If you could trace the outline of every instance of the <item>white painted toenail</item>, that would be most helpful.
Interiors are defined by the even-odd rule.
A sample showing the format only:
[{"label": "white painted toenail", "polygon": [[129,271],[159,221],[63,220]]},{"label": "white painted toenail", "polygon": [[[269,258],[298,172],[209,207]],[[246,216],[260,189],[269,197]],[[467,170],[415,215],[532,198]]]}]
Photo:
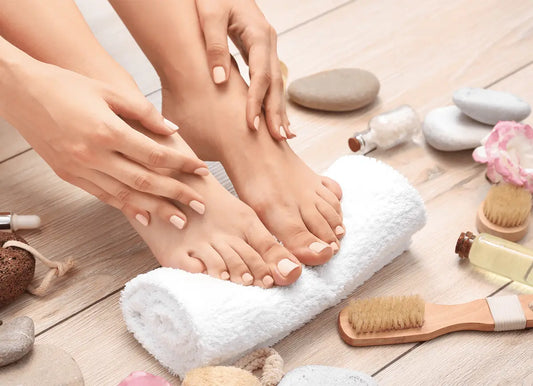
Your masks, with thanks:
[{"label": "white painted toenail", "polygon": [[165,118],[164,117],[164,121],[167,126],[168,127],[173,131],[175,132],[179,130],[179,127],[175,124],[169,120]]},{"label": "white painted toenail", "polygon": [[314,242],[309,245],[309,248],[316,253],[319,253],[329,246],[328,244],[321,242]]},{"label": "white painted toenail", "polygon": [[181,230],[184,226],[185,225],[185,221],[181,218],[175,215],[174,215],[170,217],[170,222],[176,227]]},{"label": "white painted toenail", "polygon": [[148,226],[149,223],[149,219],[145,216],[141,214],[137,214],[135,217],[136,220],[144,226]]},{"label": "white painted toenail", "polygon": [[332,247],[334,253],[336,253],[339,249],[338,245],[334,242],[332,242],[331,244],[330,242],[330,246]]},{"label": "white painted toenail", "polygon": [[194,174],[196,174],[202,176],[206,176],[210,174],[209,169],[205,167],[201,167],[194,170]]},{"label": "white painted toenail", "polygon": [[255,129],[255,130],[259,130],[260,118],[261,117],[257,116],[254,118],[253,125]]},{"label": "white painted toenail", "polygon": [[253,283],[253,276],[249,273],[245,273],[242,275],[242,279],[244,283],[245,284],[249,284]]},{"label": "white painted toenail", "polygon": [[287,136],[285,131],[283,127],[284,126],[280,126],[279,130],[281,137],[284,137],[282,138],[287,139]]},{"label": "white painted toenail", "polygon": [[345,233],[345,231],[343,227],[339,225],[339,226],[336,227],[335,230],[336,235],[341,235]]},{"label": "white painted toenail", "polygon": [[299,265],[295,263],[288,259],[284,259],[280,261],[279,261],[277,266],[279,271],[283,276],[287,276],[293,271],[299,267]]},{"label": "white painted toenail", "polygon": [[195,200],[192,200],[189,204],[190,207],[195,211],[200,214],[204,214],[205,210],[205,205]]},{"label": "white painted toenail", "polygon": [[220,278],[223,280],[228,280],[230,277],[229,273],[225,271],[220,274]]},{"label": "white painted toenail", "polygon": [[224,68],[221,66],[217,66],[213,68],[213,74],[214,82],[217,84],[219,84],[225,81],[226,80],[226,76]]},{"label": "white painted toenail", "polygon": [[263,284],[267,287],[271,287],[272,286],[274,282],[273,278],[269,275],[266,275],[262,280]]}]

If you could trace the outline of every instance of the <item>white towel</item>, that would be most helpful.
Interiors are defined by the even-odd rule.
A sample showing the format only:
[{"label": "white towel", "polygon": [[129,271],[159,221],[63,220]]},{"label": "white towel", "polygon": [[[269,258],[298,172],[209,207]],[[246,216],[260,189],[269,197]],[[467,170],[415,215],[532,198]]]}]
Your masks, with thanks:
[{"label": "white towel", "polygon": [[342,203],[346,233],[341,243],[341,249],[329,262],[319,267],[305,267],[297,282],[290,286],[267,289],[246,287],[200,274],[191,274],[177,269],[160,268],[138,276],[127,283],[121,298],[122,312],[128,328],[139,342],[160,362],[173,373],[183,377],[188,370],[201,366],[218,364],[231,361],[256,348],[273,344],[304,324],[324,310],[338,303],[385,265],[409,247],[411,236],[425,224],[425,212],[423,202],[418,193],[403,176],[390,167],[372,158],[361,156],[346,156],[336,161],[325,174],[338,181],[343,190],[344,197]]}]

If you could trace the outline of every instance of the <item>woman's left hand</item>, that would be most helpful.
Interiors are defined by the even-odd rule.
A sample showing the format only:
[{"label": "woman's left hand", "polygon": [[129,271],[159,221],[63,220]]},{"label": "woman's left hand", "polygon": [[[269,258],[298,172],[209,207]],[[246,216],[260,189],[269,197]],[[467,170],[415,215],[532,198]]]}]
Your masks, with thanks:
[{"label": "woman's left hand", "polygon": [[285,94],[279,60],[277,54],[277,35],[260,10],[254,0],[195,0],[205,41],[209,66],[213,80],[217,84],[224,83],[229,77],[231,66],[231,58],[227,42],[228,35],[235,44],[249,67],[250,79],[246,113],[247,124],[250,129],[258,130],[260,125],[261,109],[264,104],[267,127],[275,140],[283,140],[296,136],[290,131],[285,104]]}]

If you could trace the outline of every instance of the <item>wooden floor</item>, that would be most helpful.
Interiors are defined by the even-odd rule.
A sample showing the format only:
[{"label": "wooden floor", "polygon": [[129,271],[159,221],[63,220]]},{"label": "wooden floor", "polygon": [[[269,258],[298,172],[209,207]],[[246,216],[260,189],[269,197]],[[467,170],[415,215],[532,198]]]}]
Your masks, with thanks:
[{"label": "wooden floor", "polygon": [[[453,91],[463,86],[482,87],[513,92],[533,104],[533,3],[529,0],[379,0],[260,0],[261,8],[279,33],[279,54],[289,67],[289,80],[325,69],[355,66],[373,71],[381,81],[380,100],[362,111],[339,114],[316,113],[289,104],[289,117],[299,136],[291,142],[295,150],[317,171],[322,171],[340,155],[350,153],[345,142],[353,132],[363,130],[372,115],[408,103],[423,116],[432,108],[450,104]],[[41,300],[27,295],[0,311],[0,319],[29,314],[36,323],[37,343],[54,343],[71,353],[81,368],[87,385],[114,385],[134,370],[145,370],[179,383],[143,349],[126,330],[118,303],[121,289],[129,279],[158,266],[147,249],[118,212],[107,207],[85,193],[61,181],[15,131],[5,123],[0,123],[0,209],[41,215],[45,223],[41,231],[23,234],[30,243],[46,255],[61,260],[71,256],[76,259],[76,268],[51,295]],[[532,289],[480,271],[459,262],[453,248],[460,231],[474,230],[474,215],[489,186],[484,177],[484,168],[473,162],[469,151],[450,154],[434,151],[421,139],[393,150],[370,154],[400,170],[423,195],[428,211],[428,225],[415,236],[411,248],[358,289],[354,296],[374,296],[419,293],[430,302],[457,303],[496,294],[533,293]],[[336,316],[346,302],[328,310],[275,346],[286,362],[286,371],[305,364],[329,365],[359,370],[373,375],[382,384],[507,384],[533,385],[533,332],[478,333],[470,332],[456,333],[427,343],[356,349],[343,344],[336,331]],[[105,0],[78,0],[79,5],[100,41],[135,77],[142,91],[156,104],[160,99],[159,82],[153,70]],[[522,243],[533,248],[533,230]],[[45,270],[40,266],[36,275],[41,278]]]}]

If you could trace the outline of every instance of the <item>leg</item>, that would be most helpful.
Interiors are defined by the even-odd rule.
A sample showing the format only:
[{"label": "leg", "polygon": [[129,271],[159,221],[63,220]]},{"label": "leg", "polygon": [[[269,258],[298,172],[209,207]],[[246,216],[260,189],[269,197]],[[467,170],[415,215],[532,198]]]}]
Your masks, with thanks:
[{"label": "leg", "polygon": [[339,239],[344,233],[340,205],[341,189],[334,181],[317,175],[302,162],[285,142],[278,143],[270,137],[262,116],[260,130],[256,132],[247,131],[245,115],[247,87],[234,67],[228,81],[224,86],[215,86],[211,81],[203,40],[193,0],[166,1],[162,2],[139,1],[134,3],[118,0],[111,0],[114,6],[155,67],[161,79],[163,88],[163,113],[180,123],[182,135],[202,159],[220,160],[224,165],[241,199],[253,208],[270,231],[303,263],[312,265],[325,263],[339,247]]},{"label": "leg", "polygon": [[[259,220],[253,210],[227,192],[212,176],[202,177],[178,174],[161,170],[196,188],[206,199],[206,213],[201,217],[187,207],[180,207],[189,217],[189,222],[185,228],[179,231],[170,224],[155,217],[148,227],[131,220],[132,225],[146,242],[162,265],[180,268],[192,272],[206,272],[212,276],[247,285],[253,284],[269,288],[274,283],[282,285],[290,284],[299,276],[301,269],[297,259],[281,246]],[[46,2],[21,0],[17,2],[6,2],[0,11],[1,33],[31,55],[41,60],[61,66],[101,80],[112,82],[121,87],[129,88],[136,87],[130,76],[98,45],[74,4],[64,0],[50,0]],[[177,134],[170,137],[159,137],[144,131],[136,122],[130,124],[160,142],[184,151],[193,152]]]}]

